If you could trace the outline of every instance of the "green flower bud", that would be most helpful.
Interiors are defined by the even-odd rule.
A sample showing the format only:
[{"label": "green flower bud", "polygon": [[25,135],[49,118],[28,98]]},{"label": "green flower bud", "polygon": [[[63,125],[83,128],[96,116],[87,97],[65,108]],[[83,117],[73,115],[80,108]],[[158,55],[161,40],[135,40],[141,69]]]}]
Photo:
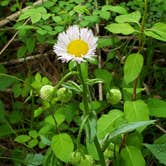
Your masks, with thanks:
[{"label": "green flower bud", "polygon": [[70,159],[70,163],[74,165],[78,165],[80,163],[82,156],[80,152],[73,152]]},{"label": "green flower bud", "polygon": [[113,105],[119,103],[122,97],[121,91],[118,89],[110,89],[108,93],[107,91],[106,97],[108,102],[112,104]]},{"label": "green flower bud", "polygon": [[80,166],[93,166],[93,158],[89,155],[85,155],[85,157],[81,159]]},{"label": "green flower bud", "polygon": [[64,87],[63,87],[57,90],[57,100],[62,102],[65,103],[69,102],[71,100],[72,96],[72,91]]},{"label": "green flower bud", "polygon": [[42,88],[40,90],[40,97],[44,100],[49,100],[52,95],[53,91],[54,91],[54,87],[50,85],[46,85],[42,86]]}]

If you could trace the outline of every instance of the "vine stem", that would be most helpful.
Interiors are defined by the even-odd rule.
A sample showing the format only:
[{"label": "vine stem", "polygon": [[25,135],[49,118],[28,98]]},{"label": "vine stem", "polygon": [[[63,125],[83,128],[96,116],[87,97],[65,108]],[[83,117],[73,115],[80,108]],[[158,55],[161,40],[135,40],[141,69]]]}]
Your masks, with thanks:
[{"label": "vine stem", "polygon": [[[84,114],[85,118],[87,115],[87,120],[85,119],[86,121],[84,122],[87,122],[89,115],[90,112],[88,102],[89,93],[87,85],[85,82],[84,78],[82,73],[80,64],[78,64],[78,70],[80,78],[81,84],[82,82],[83,90],[83,98],[84,110]],[[95,136],[94,141],[95,146],[97,150],[100,160],[100,162],[101,166],[106,166],[106,165],[103,152],[102,151],[101,147],[98,140],[97,136]],[[84,124],[82,125],[81,125],[78,137],[79,137],[80,137],[81,137],[81,133],[83,129]],[[77,144],[78,146],[80,142],[79,142],[77,142]],[[79,139],[79,141],[80,141],[80,138]]]}]

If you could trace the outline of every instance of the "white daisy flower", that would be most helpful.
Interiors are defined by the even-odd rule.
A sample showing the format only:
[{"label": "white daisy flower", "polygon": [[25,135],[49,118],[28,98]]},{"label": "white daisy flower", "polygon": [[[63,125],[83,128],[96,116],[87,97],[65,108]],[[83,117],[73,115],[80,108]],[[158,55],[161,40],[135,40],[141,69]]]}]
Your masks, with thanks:
[{"label": "white daisy flower", "polygon": [[58,35],[58,40],[56,44],[55,44],[53,48],[55,53],[57,54],[58,58],[62,60],[62,62],[67,62],[71,60],[75,61],[79,63],[83,62],[86,59],[93,59],[93,58],[95,55],[96,57],[95,52],[97,46],[97,42],[98,38],[94,36],[92,30],[90,30],[86,28],[80,28],[76,25],[72,26],[71,26],[65,31],[67,32],[63,32]]}]

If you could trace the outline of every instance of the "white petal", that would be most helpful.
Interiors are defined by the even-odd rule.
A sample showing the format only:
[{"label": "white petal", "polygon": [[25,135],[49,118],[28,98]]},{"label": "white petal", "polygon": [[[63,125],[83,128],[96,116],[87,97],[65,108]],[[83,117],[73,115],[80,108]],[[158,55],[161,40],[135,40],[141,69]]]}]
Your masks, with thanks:
[{"label": "white petal", "polygon": [[67,31],[66,30],[66,34],[70,40],[70,41],[74,40],[78,40],[79,38],[79,27],[76,25],[69,27]]}]

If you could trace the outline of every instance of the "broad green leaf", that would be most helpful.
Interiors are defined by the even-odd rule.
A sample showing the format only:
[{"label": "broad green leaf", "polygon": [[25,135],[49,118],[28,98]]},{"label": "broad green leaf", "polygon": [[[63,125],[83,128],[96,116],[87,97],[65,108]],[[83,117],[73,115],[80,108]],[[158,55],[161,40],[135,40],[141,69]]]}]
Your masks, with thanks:
[{"label": "broad green leaf", "polygon": [[[58,126],[63,123],[65,119],[65,115],[63,115],[63,113],[59,111],[56,111],[54,115],[56,122]],[[54,126],[55,124],[54,118],[50,115],[45,118],[45,122]]]},{"label": "broad green leaf", "polygon": [[38,136],[38,134],[36,130],[30,130],[29,132],[29,136],[31,136],[33,138],[37,138]]},{"label": "broad green leaf", "polygon": [[53,136],[51,144],[51,147],[56,157],[65,162],[68,162],[71,156],[71,154],[73,151],[74,147],[73,142],[71,138],[68,134],[64,133],[63,133]]},{"label": "broad green leaf", "polygon": [[166,165],[166,143],[162,143],[164,144],[144,144],[146,148],[148,148],[151,152],[159,161],[161,163],[165,165]]},{"label": "broad green leaf", "polygon": [[133,53],[135,54],[130,54],[127,58],[125,62],[124,69],[124,79],[127,84],[135,80],[139,75],[142,69],[143,65],[143,60],[144,60],[142,55],[138,53]]},{"label": "broad green leaf", "polygon": [[26,135],[20,135],[16,137],[14,141],[19,143],[23,143],[22,144],[30,140],[32,138],[30,136]]},{"label": "broad green leaf", "polygon": [[102,10],[100,12],[100,16],[102,19],[109,20],[110,16],[110,12]]},{"label": "broad green leaf", "polygon": [[121,155],[120,153],[123,162],[123,166],[145,166],[146,164],[142,154],[140,150],[140,149],[137,148],[133,146],[125,146],[125,148],[121,151]]},{"label": "broad green leaf", "polygon": [[153,116],[157,117],[166,118],[166,103],[165,101],[153,98],[149,98],[147,101],[147,103],[149,110],[150,115]]},{"label": "broad green leaf", "polygon": [[38,139],[31,139],[33,140],[29,141],[27,147],[32,148],[34,148],[38,143]]},{"label": "broad green leaf", "polygon": [[137,31],[129,24],[127,23],[112,23],[106,26],[106,28],[107,30],[113,33],[118,34],[122,34],[127,35],[132,34]]},{"label": "broad green leaf", "polygon": [[35,13],[32,17],[31,15],[31,20],[33,24],[36,23],[41,20],[42,16],[42,14],[37,12],[35,12]]},{"label": "broad green leaf", "polygon": [[133,122],[125,124],[120,125],[119,127],[109,134],[105,136],[103,143],[103,149],[105,150],[109,145],[112,139],[116,137],[121,135],[122,134],[133,131],[134,130],[141,127],[145,127],[149,125],[154,123],[156,121],[152,120],[148,120],[150,121],[145,121]]},{"label": "broad green leaf", "polygon": [[111,73],[106,70],[102,69],[96,69],[94,72],[94,73],[96,77],[97,78],[102,79],[104,82],[107,88],[108,86],[109,88],[112,78],[112,77]]},{"label": "broad green leaf", "polygon": [[154,24],[152,28],[148,29],[147,29],[144,31],[145,35],[146,35],[153,38],[166,42],[166,23],[162,23],[161,22]]},{"label": "broad green leaf", "polygon": [[124,104],[124,110],[125,118],[126,118],[128,122],[135,122],[140,121],[149,120],[149,111],[147,106],[143,100],[137,100],[135,101],[126,101]]},{"label": "broad green leaf", "polygon": [[149,124],[154,124],[155,121],[154,120],[151,120],[147,121],[142,121],[136,122],[132,122],[125,124],[123,124],[120,126],[115,130],[109,134],[108,138],[109,140],[113,138],[118,136],[127,132],[130,132],[136,129],[141,127],[151,125]]},{"label": "broad green leaf", "polygon": [[99,138],[103,138],[106,134],[112,132],[117,126],[117,124],[120,124],[118,122],[122,121],[123,118],[122,118],[124,115],[122,111],[118,110],[110,110],[108,114],[104,114],[98,119],[97,124],[97,135]]},{"label": "broad green leaf", "polygon": [[141,17],[141,13],[138,11],[136,11],[128,14],[117,16],[115,19],[116,22],[121,23],[128,23],[132,22],[135,23],[139,23]]},{"label": "broad green leaf", "polygon": [[121,14],[127,14],[127,11],[124,7],[116,5],[117,6],[108,5],[104,5],[102,8],[102,10],[115,12]]}]

